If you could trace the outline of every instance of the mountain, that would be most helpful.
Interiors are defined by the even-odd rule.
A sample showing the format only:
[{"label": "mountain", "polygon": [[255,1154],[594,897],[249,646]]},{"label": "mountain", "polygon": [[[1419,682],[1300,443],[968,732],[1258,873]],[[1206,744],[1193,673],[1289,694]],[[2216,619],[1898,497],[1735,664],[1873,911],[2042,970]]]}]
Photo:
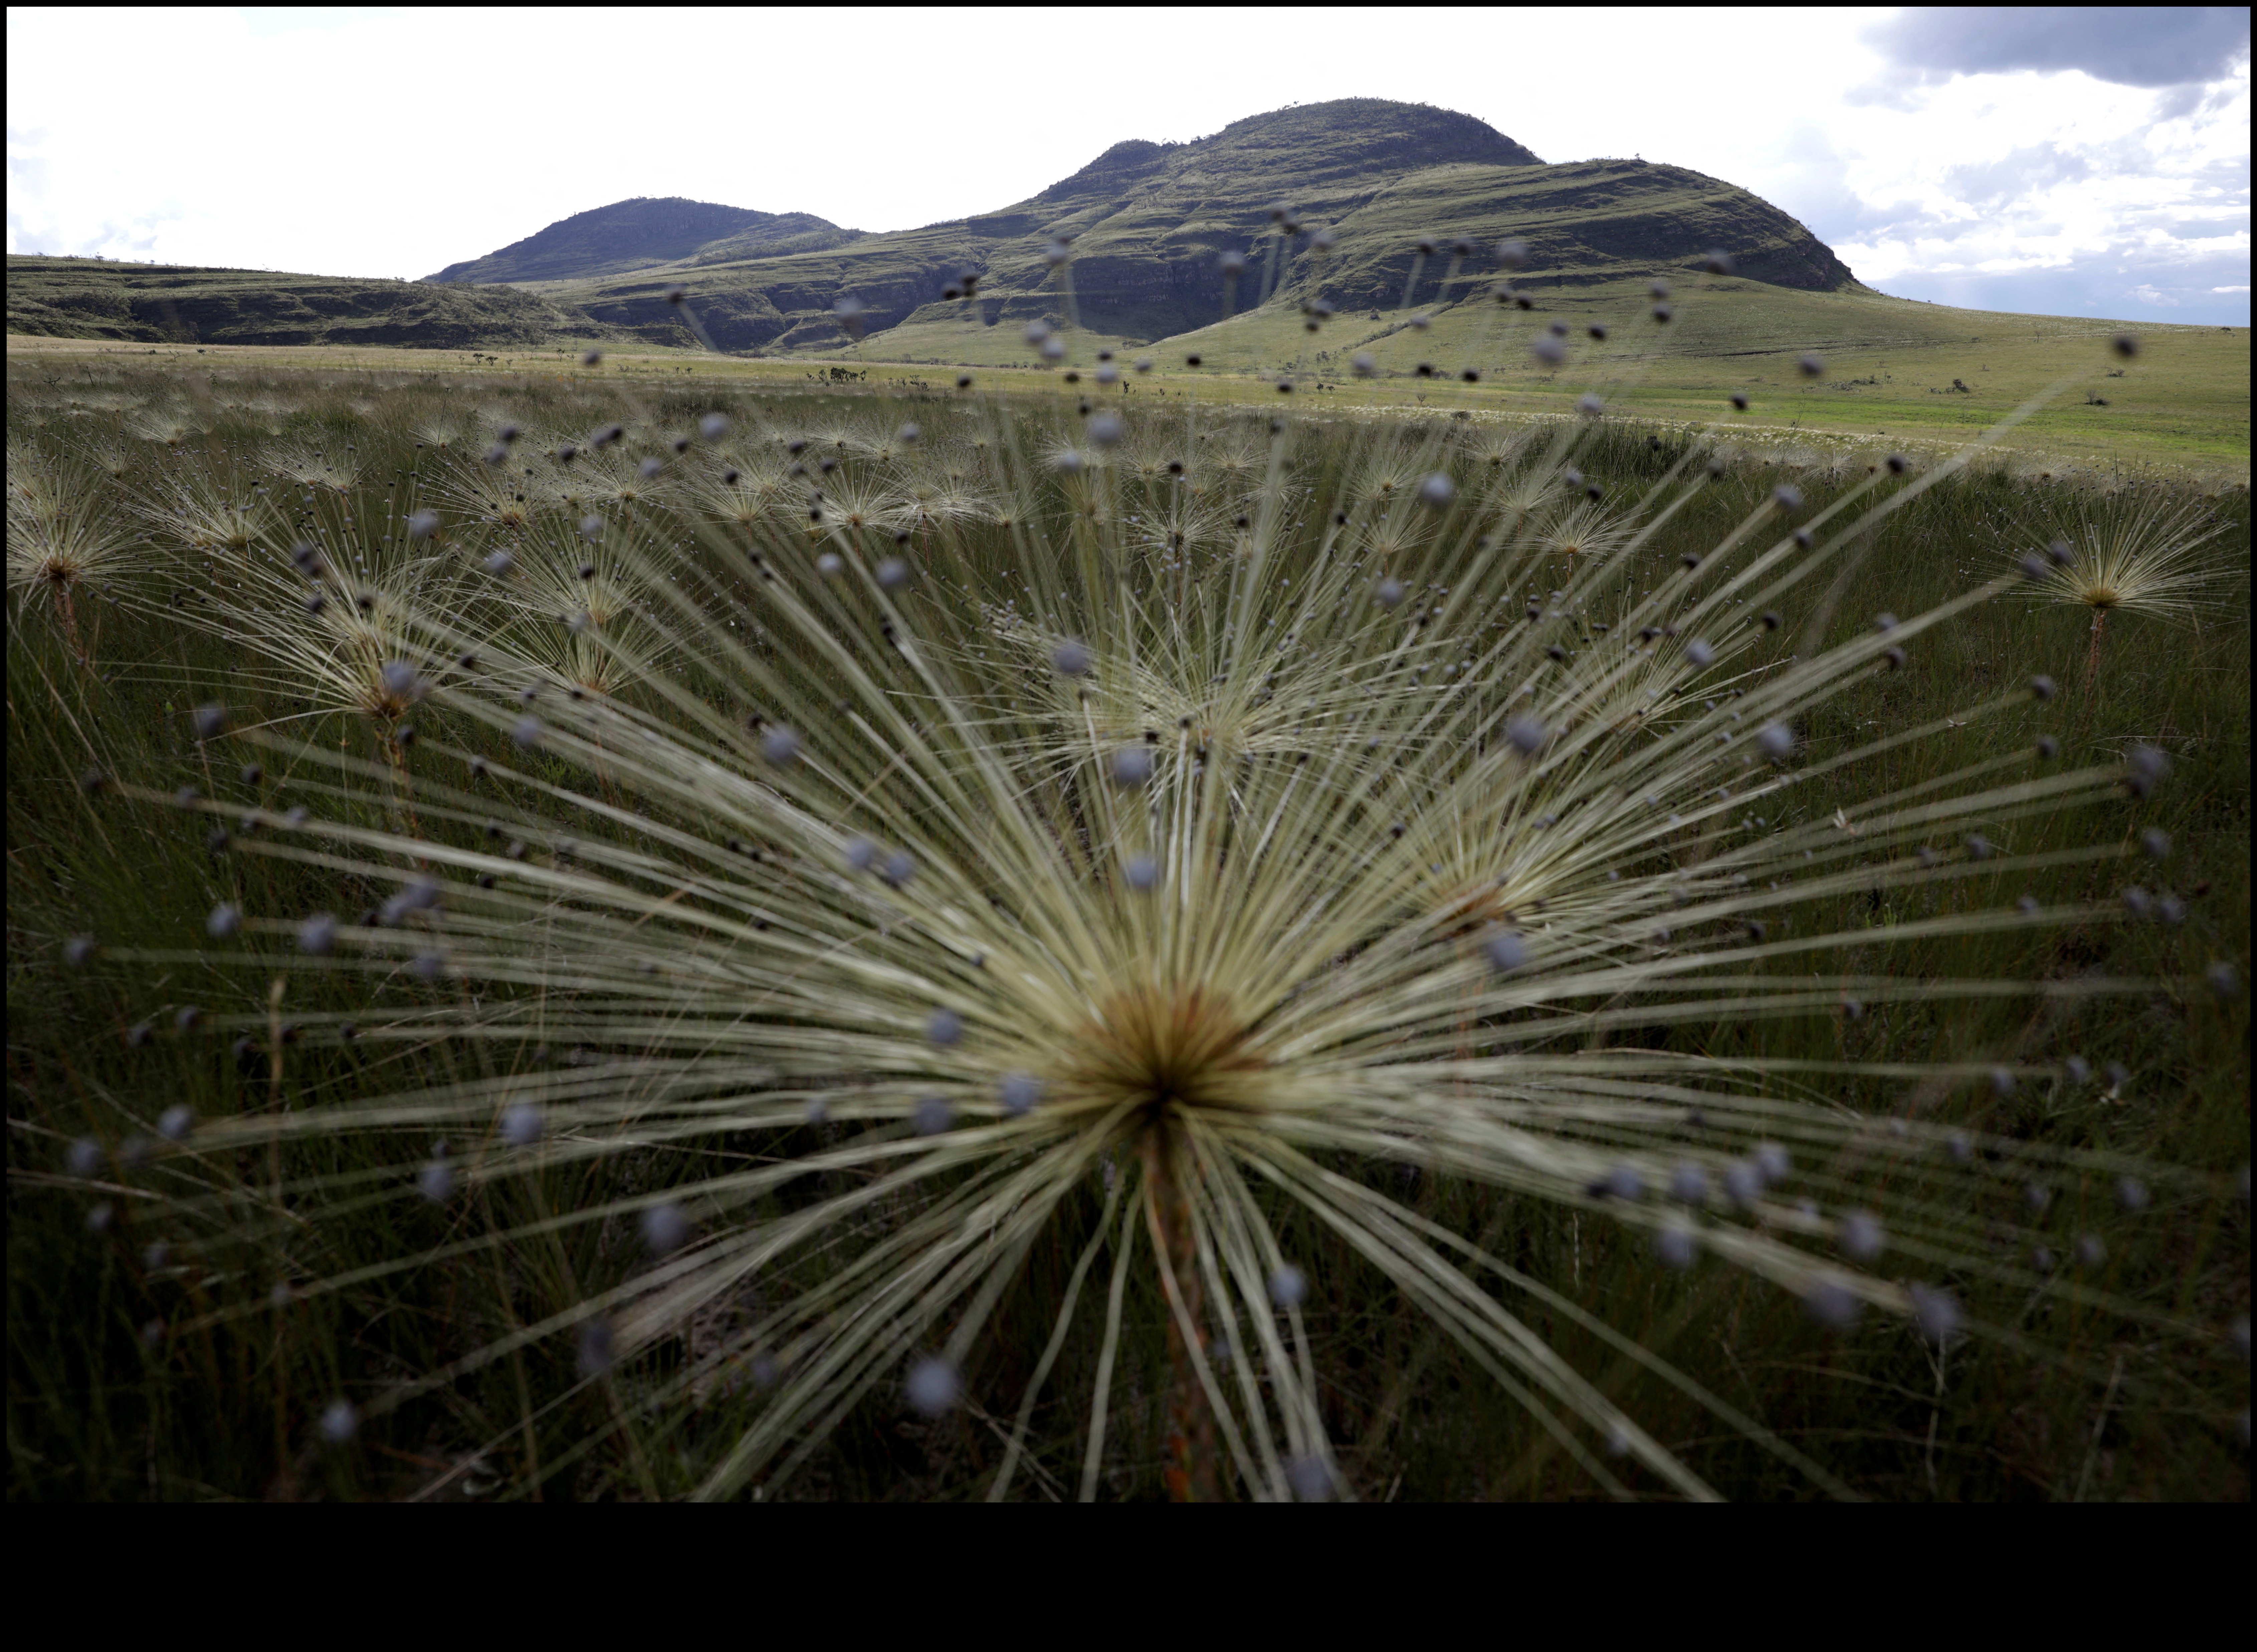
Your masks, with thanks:
[{"label": "mountain", "polygon": [[860,235],[810,214],[776,214],[669,197],[628,199],[572,215],[481,258],[455,264],[426,279],[435,283],[504,284],[599,277],[700,256],[737,262],[831,246]]},{"label": "mountain", "polygon": [[478,287],[11,254],[7,259],[7,330],[18,334],[154,343],[372,345],[456,349],[480,346],[559,347],[623,336],[582,314],[534,293],[510,287]]},{"label": "mountain", "polygon": [[[680,288],[704,335],[725,352],[829,354],[846,347],[835,306],[854,300],[872,351],[897,359],[980,363],[1029,359],[1024,323],[1076,316],[1094,343],[1136,344],[1229,324],[1235,340],[1297,339],[1302,307],[1319,303],[1391,331],[1412,308],[1449,310],[1497,279],[1493,247],[1509,237],[1529,249],[1514,286],[1538,294],[1641,293],[1647,280],[1691,270],[1712,247],[1733,253],[1743,300],[1772,293],[1870,295],[1826,246],[1788,215],[1741,188],[1686,169],[1624,159],[1551,164],[1475,117],[1426,105],[1355,98],[1271,110],[1186,144],[1124,140],[1024,201],[907,231],[865,235],[808,214],[775,214],[677,198],[626,200],[565,218],[519,242],[414,284],[20,257],[9,259],[10,330],[93,337],[226,342],[543,346],[607,340],[672,348],[694,342],[669,294]],[[1245,254],[1245,273],[1227,277],[1222,254]],[[1072,262],[1060,272],[1051,250],[1068,240]],[[947,296],[969,274],[977,296]],[[1446,249],[1461,237],[1475,250],[1461,259]],[[1419,243],[1439,236],[1445,250],[1428,257]],[[1237,349],[1217,337],[1218,361]]]},{"label": "mountain", "polygon": [[[842,345],[833,305],[855,299],[870,335],[908,329],[881,348],[945,359],[968,348],[968,330],[1064,314],[1065,306],[1045,251],[1055,238],[1071,237],[1078,318],[1092,333],[1128,341],[1150,341],[1204,327],[1265,298],[1385,308],[1441,301],[1451,261],[1417,254],[1420,237],[1468,237],[1482,253],[1454,273],[1461,284],[1496,277],[1488,249],[1505,236],[1528,243],[1531,258],[1516,283],[1536,290],[1688,268],[1715,246],[1731,250],[1745,279],[1811,291],[1859,290],[1850,270],[1796,220],[1745,191],[1688,170],[1626,159],[1546,165],[1524,146],[1472,116],[1423,105],[1354,98],[1270,111],[1187,144],[1123,141],[1036,195],[996,211],[905,231],[861,236],[819,250],[740,257],[717,243],[630,273],[584,274],[535,283],[548,298],[660,342],[680,339],[666,294],[681,286],[716,345],[724,350],[824,350]],[[1283,207],[1306,229],[1332,229],[1337,246],[1326,252],[1305,232],[1285,245],[1273,232],[1272,209]],[[978,277],[978,297],[969,304],[947,300],[945,291],[967,272]],[[1233,292],[1220,261],[1228,251],[1254,260]]]}]

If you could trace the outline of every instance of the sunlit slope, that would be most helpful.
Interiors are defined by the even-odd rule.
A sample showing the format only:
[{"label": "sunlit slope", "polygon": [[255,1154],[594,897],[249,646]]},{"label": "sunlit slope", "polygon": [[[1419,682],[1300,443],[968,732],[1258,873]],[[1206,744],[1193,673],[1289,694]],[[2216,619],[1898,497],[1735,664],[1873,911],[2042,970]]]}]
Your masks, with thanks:
[{"label": "sunlit slope", "polygon": [[[539,290],[612,324],[679,335],[667,293],[678,286],[714,343],[723,349],[829,352],[842,342],[833,306],[852,298],[868,337],[893,353],[937,354],[942,338],[960,360],[1014,359],[1004,340],[974,344],[969,328],[1001,331],[1030,360],[1021,335],[1029,320],[1067,321],[1113,339],[1151,341],[1180,334],[1285,291],[1350,307],[1438,302],[1498,272],[1492,244],[1507,235],[1529,244],[1528,277],[1554,283],[1603,280],[1631,272],[1692,266],[1709,247],[1732,247],[1752,278],[1809,290],[1855,285],[1849,271],[1795,220],[1744,190],[1687,170],[1624,159],[1546,166],[1517,143],[1469,116],[1378,100],[1345,100],[1257,116],[1192,144],[1121,143],[1037,196],[1000,211],[791,257],[716,263],[703,258],[602,281],[545,283]],[[1418,253],[1421,237],[1468,238],[1477,255],[1461,263]],[[1071,300],[1049,258],[1058,239],[1072,243]],[[968,272],[978,279],[973,298],[951,302],[946,291]],[[1233,251],[1250,261],[1235,277],[1221,260]],[[1282,208],[1298,233],[1282,234],[1275,213]]]},{"label": "sunlit slope", "polygon": [[333,278],[283,272],[12,255],[7,260],[7,327],[11,334],[149,343],[406,346],[445,349],[558,346],[627,336],[541,296],[515,288]]}]

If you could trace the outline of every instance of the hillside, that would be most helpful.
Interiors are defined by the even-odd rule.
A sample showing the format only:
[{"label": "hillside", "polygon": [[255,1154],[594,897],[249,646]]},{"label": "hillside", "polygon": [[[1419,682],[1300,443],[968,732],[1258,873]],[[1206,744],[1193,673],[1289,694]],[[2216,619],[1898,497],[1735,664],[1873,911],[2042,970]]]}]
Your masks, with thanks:
[{"label": "hillside", "polygon": [[[1410,309],[1449,310],[1496,280],[1495,244],[1507,237],[1528,246],[1515,286],[1546,299],[1632,289],[1658,276],[1690,272],[1710,247],[1730,250],[1747,294],[1865,294],[1846,266],[1794,218],[1741,188],[1681,168],[1617,159],[1551,165],[1477,118],[1430,106],[1356,98],[1267,112],[1186,144],[1124,140],[1030,198],[991,212],[905,231],[864,235],[804,214],[774,214],[676,198],[628,200],[576,215],[417,284],[30,258],[10,260],[10,327],[14,332],[122,340],[525,348],[589,338],[669,348],[694,342],[669,295],[678,287],[714,346],[731,354],[824,355],[846,348],[835,306],[858,302],[868,353],[902,361],[1029,362],[1028,321],[1079,320],[1086,344],[1138,345],[1233,321],[1234,337],[1299,355],[1301,309],[1321,301],[1338,314],[1326,343],[1359,327],[1393,328]],[[1060,238],[1071,240],[1070,295],[1049,253]],[[946,296],[967,273],[977,279],[976,297]],[[1222,265],[1232,251],[1249,261],[1235,280]],[[1418,251],[1424,237],[1443,238],[1437,255]],[[1447,246],[1461,237],[1474,251],[1461,259]]]},{"label": "hillside", "polygon": [[483,258],[455,264],[426,279],[437,283],[498,284],[595,278],[685,259],[742,262],[792,252],[815,251],[859,238],[859,233],[805,213],[776,214],[676,198],[633,198],[572,215]]},{"label": "hillside", "polygon": [[[1188,332],[1282,292],[1295,302],[1320,296],[1338,307],[1399,307],[1416,261],[1415,304],[1446,300],[1449,259],[1419,259],[1420,236],[1469,237],[1482,256],[1455,272],[1460,287],[1495,276],[1487,249],[1503,235],[1529,242],[1532,257],[1521,284],[1539,286],[1613,279],[1690,265],[1710,246],[1730,247],[1751,279],[1812,292],[1855,289],[1852,273],[1796,221],[1744,190],[1687,170],[1628,160],[1550,165],[1476,118],[1426,106],[1359,99],[1298,107],[1251,117],[1191,144],[1124,141],[1031,198],[993,212],[781,258],[730,258],[714,248],[625,277],[541,283],[547,294],[616,326],[664,323],[667,290],[680,285],[723,350],[824,351],[841,345],[832,306],[844,296],[861,303],[866,328],[889,352],[988,360],[1004,339],[974,348],[968,335],[1044,316],[1064,319],[1065,307],[1044,252],[1053,237],[1072,237],[1073,284],[1081,325],[1104,337],[1143,342]],[[1219,259],[1234,250],[1256,261],[1233,291]],[[950,303],[944,290],[967,271],[980,278],[972,303]],[[1281,241],[1270,214],[1290,207],[1304,233]],[[1313,243],[1320,226],[1339,238],[1329,254]]]},{"label": "hillside", "polygon": [[7,329],[13,334],[154,343],[381,345],[440,349],[556,345],[626,336],[551,300],[518,289],[343,279],[263,272],[12,255],[7,258]]}]

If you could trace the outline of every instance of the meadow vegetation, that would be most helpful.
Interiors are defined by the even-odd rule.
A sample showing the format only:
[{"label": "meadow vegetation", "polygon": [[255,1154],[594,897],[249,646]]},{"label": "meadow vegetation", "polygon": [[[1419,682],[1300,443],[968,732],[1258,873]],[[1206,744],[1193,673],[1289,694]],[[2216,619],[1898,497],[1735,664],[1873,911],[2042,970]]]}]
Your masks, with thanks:
[{"label": "meadow vegetation", "polygon": [[[1672,387],[1677,357],[1582,339],[1568,388],[1527,372],[1546,314],[1503,335],[1488,297],[1367,342],[1373,377],[1218,378],[1072,336],[1075,375],[901,369],[837,390],[798,364],[543,362],[537,371],[343,371],[176,349],[156,360],[11,347],[9,392],[9,1421],[13,1499],[207,1498],[2235,1498],[2247,1495],[2248,501],[2245,486],[2015,458],[2005,445],[1753,441]],[[2123,357],[2091,338],[2084,379],[2167,404],[2170,348]],[[1206,348],[1250,368],[1303,347],[1242,325]],[[1725,293],[1669,324],[1721,350],[1733,323]],[[1474,364],[1478,381],[1387,377],[1414,349]],[[1784,367],[1779,394],[1822,400],[1825,378]]]}]

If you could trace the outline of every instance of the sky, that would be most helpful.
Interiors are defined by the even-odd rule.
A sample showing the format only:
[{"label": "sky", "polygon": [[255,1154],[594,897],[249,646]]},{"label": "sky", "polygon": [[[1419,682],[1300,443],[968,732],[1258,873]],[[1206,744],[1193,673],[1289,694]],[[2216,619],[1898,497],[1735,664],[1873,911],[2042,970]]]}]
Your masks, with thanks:
[{"label": "sky", "polygon": [[888,230],[994,209],[1037,193],[1121,138],[1186,140],[1283,104],[1365,95],[1428,102],[1477,116],[1552,162],[1636,154],[1721,177],[1786,208],[1882,292],[1983,309],[2246,326],[2250,310],[2250,62],[2247,8],[1898,8],[1261,11],[1136,9],[728,10],[22,9],[8,11],[8,250],[366,277],[421,276],[522,238],[559,218],[632,195],[677,195]]}]

